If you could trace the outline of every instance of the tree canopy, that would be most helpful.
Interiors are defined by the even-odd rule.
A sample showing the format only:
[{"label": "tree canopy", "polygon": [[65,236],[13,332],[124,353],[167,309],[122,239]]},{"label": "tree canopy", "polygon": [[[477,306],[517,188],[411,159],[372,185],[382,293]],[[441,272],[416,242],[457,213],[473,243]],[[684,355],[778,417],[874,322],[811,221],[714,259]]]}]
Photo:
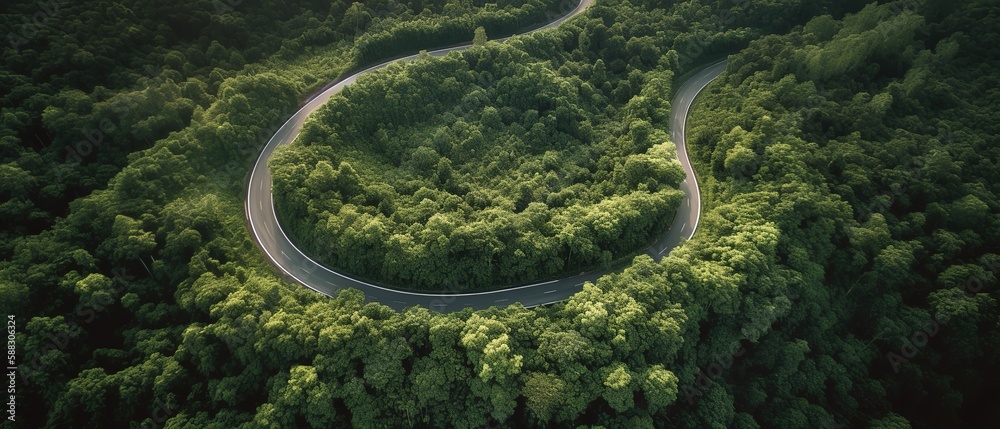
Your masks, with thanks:
[{"label": "tree canopy", "polygon": [[[372,135],[316,121],[303,138],[302,180],[328,193],[405,198],[470,204],[446,187],[480,158],[459,158],[464,147],[496,151],[498,169],[548,180],[561,192],[574,186],[566,177],[589,174],[612,189],[638,190],[665,170],[658,152],[672,89],[692,70],[730,52],[728,71],[704,91],[689,119],[689,148],[706,204],[696,236],[660,262],[640,255],[562,303],[533,309],[517,306],[442,314],[417,306],[397,312],[349,289],[327,298],[282,278],[268,265],[246,230],[243,208],[245,177],[261,146],[304,97],[359,63],[360,40],[425,23],[456,21],[466,42],[480,25],[492,39],[502,37],[483,16],[525,16],[529,3],[441,2],[220,1],[214,2],[6,2],[0,20],[8,31],[0,73],[1,208],[0,310],[17,317],[17,418],[24,427],[567,427],[902,428],[986,426],[992,422],[998,378],[998,150],[997,7],[993,2],[889,2],[879,5],[826,1],[600,1],[580,17],[554,30],[388,71],[327,108],[399,85],[446,89],[421,116],[393,118],[404,110],[374,109],[351,113]],[[391,164],[388,186],[379,187],[352,150],[330,153],[331,137],[346,145],[393,143],[364,161]],[[404,206],[330,198],[301,203],[353,205],[351,219],[387,217]],[[591,159],[544,156],[564,137],[592,144]],[[539,206],[563,207],[531,193],[504,206],[528,222]],[[538,96],[506,99],[475,79],[486,69],[518,93]],[[568,222],[559,245],[585,250],[581,229]],[[453,219],[431,214],[421,223],[444,235]],[[446,108],[481,98],[468,115]],[[468,199],[487,207],[494,197],[485,190]],[[543,104],[561,95],[571,105]],[[483,140],[467,134],[475,121]],[[628,203],[606,211],[628,214]],[[405,181],[423,182],[403,193]]]},{"label": "tree canopy", "polygon": [[[456,291],[509,285],[602,266],[642,249],[666,229],[683,195],[676,188],[684,176],[664,129],[669,102],[653,93],[669,94],[670,72],[657,69],[621,76],[615,87],[629,89],[604,92],[572,71],[594,68],[588,61],[535,61],[522,49],[509,45],[490,45],[451,55],[395,66],[363,78],[334,97],[307,123],[295,144],[280,148],[270,163],[274,179],[273,189],[281,222],[296,243],[327,266],[398,287]],[[617,112],[605,109],[614,97],[629,101]],[[640,92],[646,80],[658,80]]]}]

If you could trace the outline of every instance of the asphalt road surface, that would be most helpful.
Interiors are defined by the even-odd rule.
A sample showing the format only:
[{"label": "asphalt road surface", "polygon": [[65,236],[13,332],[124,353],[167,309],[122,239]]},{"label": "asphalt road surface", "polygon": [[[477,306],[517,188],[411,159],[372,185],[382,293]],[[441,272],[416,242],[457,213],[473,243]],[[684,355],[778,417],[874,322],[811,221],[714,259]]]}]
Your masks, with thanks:
[{"label": "asphalt road surface", "polygon": [[[249,225],[255,239],[272,263],[289,279],[321,293],[332,296],[340,289],[353,288],[363,291],[368,301],[376,301],[398,310],[416,305],[443,312],[457,311],[467,307],[478,309],[520,303],[526,307],[550,304],[564,300],[582,289],[584,282],[594,281],[606,272],[593,272],[556,280],[484,292],[456,293],[425,293],[400,290],[361,281],[322,266],[297,248],[283,232],[275,214],[268,162],[276,147],[293,141],[300,132],[307,117],[328,101],[330,97],[355,81],[359,76],[384,67],[391,63],[415,59],[417,54],[373,66],[340,80],[313,98],[290,118],[275,134],[264,147],[250,174],[245,210]],[[700,215],[700,194],[694,172],[688,160],[684,138],[684,126],[691,104],[700,91],[725,70],[726,62],[721,62],[707,68],[685,82],[678,91],[672,104],[672,137],[677,146],[677,156],[687,175],[679,187],[686,193],[676,213],[670,230],[646,251],[657,260],[694,234]],[[587,9],[593,0],[582,0],[580,4],[564,16],[534,31],[555,27]],[[471,45],[464,45],[428,52],[434,56],[442,56],[452,51],[464,49]]]}]

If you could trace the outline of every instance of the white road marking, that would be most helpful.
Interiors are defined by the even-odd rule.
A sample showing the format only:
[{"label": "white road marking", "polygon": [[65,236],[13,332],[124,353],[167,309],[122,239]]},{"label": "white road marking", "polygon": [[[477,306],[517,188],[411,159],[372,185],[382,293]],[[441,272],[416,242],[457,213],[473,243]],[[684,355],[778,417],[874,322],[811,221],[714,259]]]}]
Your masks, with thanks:
[{"label": "white road marking", "polygon": [[493,301],[495,302],[505,302],[509,300],[507,299],[500,299],[498,300]]},{"label": "white road marking", "polygon": [[585,283],[583,282],[579,283],[574,286],[581,286]]},{"label": "white road marking", "polygon": [[556,292],[558,290],[550,290],[543,293],[548,294]]},{"label": "white road marking", "polygon": [[280,251],[281,254],[287,258],[288,258],[288,256],[284,251]]}]

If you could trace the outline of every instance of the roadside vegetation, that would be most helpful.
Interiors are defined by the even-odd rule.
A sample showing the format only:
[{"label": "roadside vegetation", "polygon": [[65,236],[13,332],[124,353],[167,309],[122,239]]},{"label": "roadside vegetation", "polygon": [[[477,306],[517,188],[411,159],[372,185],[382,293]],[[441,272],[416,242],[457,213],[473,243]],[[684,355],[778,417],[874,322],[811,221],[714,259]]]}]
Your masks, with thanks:
[{"label": "roadside vegetation", "polygon": [[[574,35],[566,33],[479,47],[441,59],[432,58],[374,73],[337,95],[305,126],[297,142],[278,152],[270,163],[275,179],[274,193],[283,227],[306,253],[335,268],[400,287],[455,291],[511,285],[607,265],[614,259],[639,251],[667,229],[683,194],[675,188],[685,176],[666,133],[672,75],[657,60],[662,56],[650,37],[619,52],[615,45],[588,52],[580,49],[543,61],[531,46],[565,45]],[[620,73],[609,72],[604,59],[620,65]],[[609,46],[607,39],[588,42]]]},{"label": "roadside vegetation", "polygon": [[[765,276],[740,282],[742,315],[753,315],[756,303],[767,302],[771,333],[759,339],[717,386],[696,393],[708,396],[723,388],[738,411],[751,415],[763,426],[817,427],[817,415],[833,412],[836,421],[849,428],[954,427],[988,421],[1000,376],[996,370],[1000,353],[997,279],[1000,274],[1000,173],[998,63],[992,47],[975,40],[997,40],[1000,11],[986,1],[955,5],[929,3],[918,9],[906,4],[871,5],[842,21],[823,15],[785,36],[766,36],[731,58],[727,74],[709,90],[692,116],[689,143],[700,177],[712,176],[717,207],[705,218],[694,247],[714,248],[713,242],[749,229],[775,231],[750,240],[767,246],[767,258],[776,264]],[[879,416],[882,410],[894,410],[891,415],[866,422],[858,416]],[[791,405],[809,401],[808,408]]]},{"label": "roadside vegetation", "polygon": [[[417,62],[357,88],[398,82],[416,71],[455,72],[455,92],[430,114],[408,122],[384,121],[389,152],[358,161],[386,163],[391,184],[415,180],[432,192],[451,192],[435,166],[419,172],[415,145],[454,130],[458,119],[509,140],[532,109],[550,139],[535,153],[523,138],[523,163],[541,162],[565,134],[603,151],[602,141],[631,142],[628,105],[659,77],[671,79],[730,52],[729,71],[708,89],[691,116],[690,153],[713,198],[695,237],[658,263],[643,255],[560,304],[530,310],[518,306],[438,315],[422,306],[396,312],[349,289],[330,299],[279,278],[246,232],[243,205],[245,178],[262,144],[307,94],[357,65],[359,36],[309,39],[310,29],[338,31],[350,4],[247,1],[215,13],[218,3],[67,2],[16,52],[4,45],[2,73],[2,261],[0,265],[0,311],[18,316],[18,424],[27,427],[525,427],[931,428],[973,426],[991,419],[998,377],[998,292],[997,73],[998,7],[989,1],[907,1],[866,7],[860,2],[601,1],[573,23],[500,47],[488,43],[467,55]],[[447,113],[483,85],[475,73],[500,66],[477,63],[492,54],[512,55],[510,71],[493,72],[494,85],[536,70],[542,82],[591,84],[590,100],[560,88],[538,88],[575,103],[571,117],[604,139],[585,140],[568,128],[545,128],[543,110],[488,96],[480,107]],[[64,146],[85,139],[106,118],[113,122],[100,146],[78,163],[66,163]],[[328,154],[331,124],[317,119],[302,146],[338,162],[361,151]],[[452,3],[407,6],[445,21],[484,5]],[[20,16],[36,13],[37,2],[3,6],[3,27],[21,35]],[[460,157],[463,141],[449,139],[452,177],[489,158]],[[403,23],[375,16],[399,6],[372,3],[359,6],[391,27],[362,26],[364,34],[391,32]],[[604,62],[608,91],[583,71]],[[576,164],[566,155],[550,168],[558,180]],[[394,114],[392,109],[353,112],[361,119]],[[371,172],[352,165],[360,187]],[[347,147],[383,138],[359,134]],[[669,131],[649,118],[651,137]],[[543,202],[532,193],[521,214]],[[486,23],[469,18],[468,37]],[[341,178],[340,163],[329,162],[331,176]],[[303,166],[322,173],[318,156]],[[482,120],[495,108],[501,125]],[[502,183],[472,183],[503,191]],[[364,100],[357,93],[336,103]],[[522,115],[503,116],[505,105]],[[646,46],[658,49],[647,63]],[[158,72],[145,78],[145,63]]]}]

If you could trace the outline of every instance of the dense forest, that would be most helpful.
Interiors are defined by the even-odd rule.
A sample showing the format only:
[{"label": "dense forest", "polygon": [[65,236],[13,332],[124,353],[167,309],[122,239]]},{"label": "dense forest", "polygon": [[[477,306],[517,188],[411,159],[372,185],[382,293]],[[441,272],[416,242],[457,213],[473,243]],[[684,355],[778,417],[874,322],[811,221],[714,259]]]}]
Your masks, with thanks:
[{"label": "dense forest", "polygon": [[[795,428],[821,408],[837,412],[840,422],[853,428],[859,415],[877,416],[880,409],[894,412],[870,424],[871,428],[918,427],[965,427],[995,414],[1000,378],[1000,326],[997,279],[1000,274],[1000,173],[998,59],[992,41],[1000,40],[1000,9],[986,3],[970,2],[956,6],[894,4],[880,7],[872,5],[841,21],[822,15],[786,36],[766,36],[733,57],[722,83],[711,88],[700,111],[693,114],[691,151],[710,180],[714,208],[704,227],[713,232],[767,227],[778,234],[766,242],[774,265],[792,276],[794,288],[783,292],[777,272],[747,282],[742,302],[751,303],[784,292],[797,298],[786,311],[778,306],[781,327],[759,341],[726,378],[733,403],[752,416],[773,416]],[[786,392],[813,405],[805,410],[773,396]],[[779,366],[775,381],[760,377],[760,369]],[[697,240],[710,248],[709,233]]]},{"label": "dense forest", "polygon": [[[0,238],[40,233],[67,213],[69,202],[104,186],[129,162],[128,154],[153,147],[154,142],[191,125],[192,118],[212,108],[226,89],[259,73],[296,67],[296,78],[273,79],[275,112],[261,112],[262,139],[272,123],[279,123],[300,97],[350,68],[365,64],[374,51],[385,57],[412,51],[407,42],[427,46],[443,46],[470,40],[476,27],[484,26],[495,34],[506,35],[537,23],[565,7],[555,0],[507,1],[489,5],[446,1],[396,3],[385,0],[354,2],[320,0],[287,2],[264,0],[194,0],[161,4],[145,0],[102,3],[49,0],[41,2],[6,2],[0,8],[0,28],[5,29],[0,86],[4,109],[0,147],[4,186],[0,208]],[[202,144],[219,143],[222,157],[244,156],[241,150],[258,151],[257,138],[247,148],[232,147],[258,133],[235,127],[214,136],[202,136]],[[2,252],[10,255],[12,241],[4,238]]]},{"label": "dense forest", "polygon": [[[527,54],[516,40],[508,44],[491,44],[464,52],[395,67],[361,80],[335,96],[302,132],[296,145],[286,147],[270,163],[275,178],[274,193],[284,229],[311,255],[333,267],[395,285],[455,291],[519,283],[607,264],[648,244],[666,229],[683,195],[676,188],[684,176],[664,129],[668,122],[671,73],[655,69],[661,56],[656,45],[637,43],[620,54],[603,49],[604,58],[634,64],[627,76],[609,73],[603,58],[542,62]],[[600,38],[591,44],[606,45]]]},{"label": "dense forest", "polygon": [[[643,156],[671,157],[662,116],[673,87],[699,66],[729,54],[728,71],[704,93],[690,119],[689,146],[702,186],[705,211],[696,236],[658,263],[642,255],[562,303],[531,310],[518,306],[442,314],[416,306],[398,313],[349,289],[327,298],[276,275],[246,230],[243,205],[245,179],[262,144],[305,97],[349,70],[431,45],[469,41],[480,26],[490,38],[539,24],[566,6],[552,2],[365,2],[220,0],[161,3],[138,1],[106,3],[51,1],[0,5],[5,40],[2,65],[0,311],[17,318],[17,422],[4,427],[559,427],[908,428],[963,427],[986,423],[997,406],[1000,377],[998,145],[1000,5],[990,1],[913,0],[885,2],[698,0],[683,1],[599,0],[584,15],[550,31],[388,70],[330,104],[275,167],[278,172],[302,159],[305,201],[288,201],[282,220],[298,212],[301,223],[336,206],[420,218],[421,191],[436,205],[461,192],[478,195],[453,206],[498,203],[531,221],[532,208],[641,192],[652,196],[678,179],[648,168],[628,177],[628,160],[645,169]],[[351,129],[337,120],[338,106],[371,106],[365,94],[401,86],[437,89],[427,104],[398,102],[419,110],[375,109],[350,111],[353,124],[385,133]],[[524,195],[478,170],[497,160],[497,172],[552,187],[555,192]],[[505,99],[493,87],[516,83],[536,97]],[[462,153],[474,129],[483,136],[469,146],[489,156]],[[364,163],[393,167],[379,172],[359,167]],[[359,150],[375,143],[383,152]]]}]

